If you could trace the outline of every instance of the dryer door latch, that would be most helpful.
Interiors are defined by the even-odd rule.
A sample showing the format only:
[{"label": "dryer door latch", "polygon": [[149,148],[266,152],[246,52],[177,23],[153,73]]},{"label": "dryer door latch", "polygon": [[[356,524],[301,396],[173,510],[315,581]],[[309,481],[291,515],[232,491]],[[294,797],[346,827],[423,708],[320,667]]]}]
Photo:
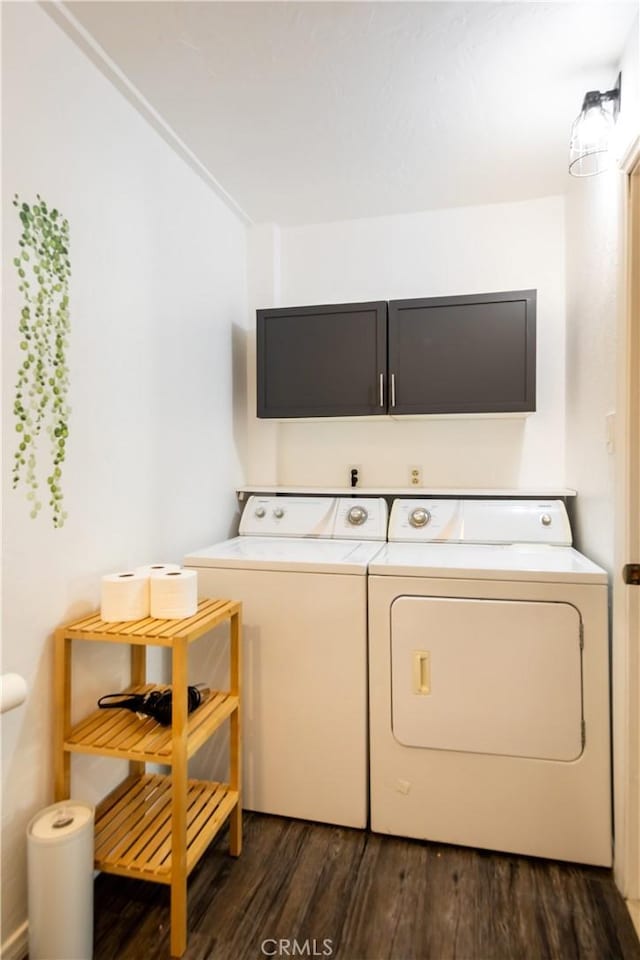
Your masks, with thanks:
[{"label": "dryer door latch", "polygon": [[623,579],[625,584],[630,585],[640,585],[640,563],[628,563],[623,568]]}]

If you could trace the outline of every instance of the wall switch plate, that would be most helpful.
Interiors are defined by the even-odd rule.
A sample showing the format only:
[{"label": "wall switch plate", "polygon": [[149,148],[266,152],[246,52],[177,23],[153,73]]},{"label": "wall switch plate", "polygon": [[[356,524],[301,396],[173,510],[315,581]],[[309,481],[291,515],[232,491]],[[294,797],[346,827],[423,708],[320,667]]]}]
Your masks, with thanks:
[{"label": "wall switch plate", "polygon": [[409,486],[422,486],[422,466],[414,465],[409,467]]}]

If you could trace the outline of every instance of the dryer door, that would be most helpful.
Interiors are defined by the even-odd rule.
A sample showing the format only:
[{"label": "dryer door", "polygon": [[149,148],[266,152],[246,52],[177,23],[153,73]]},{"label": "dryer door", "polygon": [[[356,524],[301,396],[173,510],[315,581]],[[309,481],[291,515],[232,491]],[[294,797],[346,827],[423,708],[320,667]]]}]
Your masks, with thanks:
[{"label": "dryer door", "polygon": [[396,599],[391,608],[392,723],[395,739],[407,746],[563,761],[575,760],[582,752],[582,670],[580,615],[575,606],[565,603],[404,596]]}]

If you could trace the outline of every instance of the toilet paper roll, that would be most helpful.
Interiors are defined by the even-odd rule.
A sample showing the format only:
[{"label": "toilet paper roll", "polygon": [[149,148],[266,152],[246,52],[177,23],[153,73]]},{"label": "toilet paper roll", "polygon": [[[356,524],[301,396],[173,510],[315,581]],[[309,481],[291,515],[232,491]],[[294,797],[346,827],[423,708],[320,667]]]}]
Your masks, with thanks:
[{"label": "toilet paper roll", "polygon": [[101,619],[107,622],[115,622],[142,619],[149,616],[149,577],[139,574],[134,571],[124,571],[108,575],[102,577],[101,607]]},{"label": "toilet paper roll", "polygon": [[14,673],[8,673],[0,676],[0,712],[4,713],[22,704],[26,698],[27,688],[26,682],[22,676]]},{"label": "toilet paper roll", "polygon": [[94,856],[94,809],[87,805],[69,799],[43,810],[32,819],[27,828],[28,901],[29,919],[29,957],[35,960],[91,960],[93,953],[93,878]]},{"label": "toilet paper roll", "polygon": [[197,572],[193,570],[166,571],[150,579],[150,604],[151,616],[161,619],[180,619],[194,615],[197,610]]},{"label": "toilet paper roll", "polygon": [[157,575],[163,572],[180,570],[179,564],[167,563],[159,563],[139,567],[135,569],[135,573],[143,576],[150,577]]}]

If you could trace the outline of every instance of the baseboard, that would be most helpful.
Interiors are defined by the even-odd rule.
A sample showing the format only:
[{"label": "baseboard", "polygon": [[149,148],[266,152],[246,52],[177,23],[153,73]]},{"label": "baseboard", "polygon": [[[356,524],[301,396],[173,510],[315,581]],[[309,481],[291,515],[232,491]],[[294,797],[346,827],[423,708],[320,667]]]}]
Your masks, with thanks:
[{"label": "baseboard", "polygon": [[0,948],[0,956],[1,960],[24,960],[28,953],[28,921],[25,921],[7,940],[3,942]]},{"label": "baseboard", "polygon": [[626,904],[630,914],[639,938],[640,938],[640,900],[626,900]]}]

